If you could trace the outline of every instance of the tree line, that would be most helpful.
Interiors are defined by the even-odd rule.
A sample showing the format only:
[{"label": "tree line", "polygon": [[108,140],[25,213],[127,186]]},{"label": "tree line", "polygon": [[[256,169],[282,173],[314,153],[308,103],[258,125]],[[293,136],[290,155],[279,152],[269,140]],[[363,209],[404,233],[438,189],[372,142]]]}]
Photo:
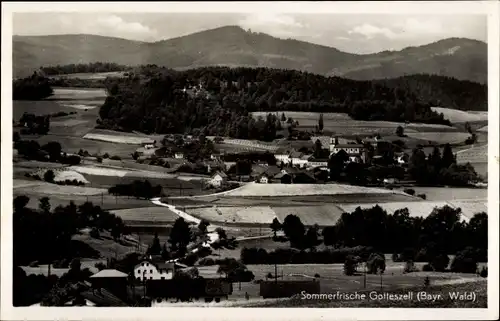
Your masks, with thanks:
[{"label": "tree line", "polygon": [[72,74],[77,73],[94,73],[111,72],[131,70],[131,67],[115,63],[105,62],[94,62],[92,63],[72,64],[51,66],[41,67],[40,69],[44,74],[49,76],[52,75]]},{"label": "tree line", "polygon": [[[241,68],[211,67],[180,71],[151,66],[138,69],[125,78],[114,79],[105,85],[109,95],[100,110],[102,125],[109,128],[161,133],[190,133],[196,128],[206,135],[227,136],[242,138],[265,138],[269,140],[275,136],[279,120],[275,115],[268,115],[265,119],[255,120],[250,113],[254,111],[274,111],[291,110],[315,112],[338,111],[346,112],[355,119],[374,120],[408,121],[444,124],[450,124],[443,116],[432,111],[430,103],[401,88],[392,88],[370,81],[357,81],[335,77],[325,77],[303,72],[262,68]],[[202,87],[196,95],[184,90],[202,83]]]},{"label": "tree line", "polygon": [[78,206],[71,202],[66,206],[51,207],[50,199],[46,197],[40,199],[38,209],[27,208],[30,198],[23,195],[14,198],[13,225],[13,260],[14,266],[29,264],[34,261],[41,263],[48,263],[57,260],[79,256],[85,257],[84,253],[77,253],[85,249],[78,248],[71,238],[82,228],[94,228],[98,230],[109,230],[114,238],[118,240],[125,230],[122,219],[89,202],[84,203]]},{"label": "tree line", "polygon": [[140,198],[151,199],[149,198],[157,197],[162,195],[162,186],[160,185],[153,186],[148,180],[140,181],[141,180],[136,180],[131,183],[127,184],[118,184],[109,188],[108,193],[112,195],[133,196],[133,197]]},{"label": "tree line", "polygon": [[445,107],[467,111],[471,110],[478,111],[488,111],[487,96],[488,89],[486,85],[464,80],[458,80],[451,77],[423,74],[417,74],[390,79],[386,79],[378,81],[380,83],[391,88],[403,88],[421,97],[424,97],[430,101],[433,106],[440,107]]},{"label": "tree line", "polygon": [[35,72],[32,76],[20,79],[13,80],[12,96],[13,100],[40,100],[48,97],[53,94],[53,90],[47,78],[42,76]]},{"label": "tree line", "polygon": [[[467,223],[461,219],[461,208],[454,209],[448,206],[436,208],[426,217],[411,217],[407,208],[396,210],[393,214],[389,214],[378,205],[372,208],[364,209],[358,207],[351,213],[343,213],[335,225],[322,228],[321,234],[318,226],[306,227],[297,215],[289,214],[282,223],[275,219],[270,226],[275,233],[281,229],[286,236],[285,240],[290,242],[291,249],[267,254],[259,249],[242,251],[242,260],[245,253],[250,258],[245,260],[254,264],[266,264],[267,260],[279,260],[279,263],[291,263],[295,260],[305,263],[343,263],[348,255],[364,257],[373,252],[380,253],[394,253],[394,257],[402,261],[410,261],[429,262],[436,266],[442,267],[442,260],[446,261],[445,256],[466,252],[471,253],[476,262],[486,262],[488,245],[488,217],[486,213],[477,213]],[[318,250],[308,251],[321,244],[333,247],[321,255],[316,255]],[[275,235],[275,240],[280,241],[279,237]]]}]

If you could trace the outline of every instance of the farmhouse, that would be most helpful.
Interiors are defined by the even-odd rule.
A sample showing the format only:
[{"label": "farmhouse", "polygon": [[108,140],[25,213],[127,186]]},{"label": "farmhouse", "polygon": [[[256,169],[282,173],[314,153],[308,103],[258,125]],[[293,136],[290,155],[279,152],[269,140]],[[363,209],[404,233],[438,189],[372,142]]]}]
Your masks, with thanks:
[{"label": "farmhouse", "polygon": [[313,156],[311,156],[308,160],[307,167],[311,168],[322,167],[327,167],[328,165],[328,159],[326,158],[316,158]]},{"label": "farmhouse", "polygon": [[154,262],[151,260],[144,260],[140,263],[134,267],[134,275],[135,279],[139,281],[152,280],[169,280],[173,278],[175,273],[176,267],[175,263],[159,262]]},{"label": "farmhouse", "polygon": [[104,269],[90,277],[93,289],[104,289],[108,290],[112,293],[118,297],[123,299],[127,297],[127,281],[128,275],[124,273],[114,269]]},{"label": "farmhouse", "polygon": [[366,162],[366,147],[362,144],[352,143],[342,139],[342,140],[336,137],[332,139],[330,145],[330,155],[334,155],[340,151],[343,150],[348,154],[350,162],[361,162],[359,161]]},{"label": "farmhouse", "polygon": [[209,181],[209,184],[215,187],[219,187],[226,183],[228,178],[226,174],[224,172],[220,172],[220,171],[214,174]]},{"label": "farmhouse", "polygon": [[282,163],[285,164],[289,164],[290,162],[290,153],[287,151],[283,149],[278,149],[275,153],[274,155],[277,161]]}]

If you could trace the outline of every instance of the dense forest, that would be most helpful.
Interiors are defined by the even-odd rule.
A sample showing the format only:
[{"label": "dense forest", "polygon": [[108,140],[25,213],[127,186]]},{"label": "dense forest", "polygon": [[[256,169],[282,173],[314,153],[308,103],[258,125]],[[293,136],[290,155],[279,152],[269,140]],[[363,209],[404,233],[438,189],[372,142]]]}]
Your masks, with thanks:
[{"label": "dense forest", "polygon": [[335,77],[326,77],[302,72],[261,68],[234,68],[218,67],[202,68],[184,71],[175,71],[154,66],[143,66],[134,73],[126,77],[107,82],[106,87],[109,95],[100,110],[101,126],[128,131],[137,130],[144,132],[169,133],[191,133],[196,128],[206,135],[216,135],[243,138],[255,138],[266,136],[267,140],[275,136],[278,119],[272,116],[259,120],[253,119],[249,113],[255,111],[282,111],[287,110],[317,112],[345,112],[355,119],[370,120],[408,121],[450,125],[449,121],[429,108],[433,105],[401,88],[390,88],[371,81],[356,81]]},{"label": "dense forest", "polygon": [[78,64],[58,65],[54,66],[42,67],[40,69],[44,74],[48,76],[53,75],[70,74],[77,73],[95,73],[110,72],[123,71],[131,69],[131,67],[126,66],[108,62],[96,62],[92,63]]},{"label": "dense forest", "polygon": [[487,85],[480,84],[475,82],[460,80],[454,78],[434,75],[419,74],[377,81],[379,83],[392,88],[401,88],[412,93],[419,98],[429,100],[433,106],[440,107],[444,107],[467,111],[488,111],[488,103],[487,94],[488,90]]},{"label": "dense forest", "polygon": [[13,100],[40,100],[48,97],[53,94],[53,90],[50,84],[48,79],[35,73],[31,76],[26,78],[21,79],[17,79],[13,81]]}]

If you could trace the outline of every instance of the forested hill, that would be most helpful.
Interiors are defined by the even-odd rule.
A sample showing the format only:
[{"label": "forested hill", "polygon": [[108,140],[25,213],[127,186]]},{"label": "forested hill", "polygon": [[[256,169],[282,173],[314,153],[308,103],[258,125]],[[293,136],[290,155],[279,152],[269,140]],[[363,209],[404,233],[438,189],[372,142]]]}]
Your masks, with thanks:
[{"label": "forested hill", "polygon": [[128,131],[137,130],[148,133],[153,132],[159,133],[200,132],[206,135],[217,135],[268,140],[274,139],[279,123],[271,114],[267,119],[255,120],[248,113],[254,111],[285,111],[336,112],[347,113],[355,119],[422,122],[449,125],[449,122],[429,108],[434,105],[429,101],[421,99],[411,92],[396,86],[391,88],[372,81],[358,81],[335,77],[325,77],[314,74],[295,71],[260,68],[242,68],[210,67],[181,71],[149,66],[124,78],[108,81],[106,85],[109,95],[100,110],[101,126]]},{"label": "forested hill", "polygon": [[413,75],[377,81],[379,83],[394,88],[401,88],[410,92],[419,98],[430,101],[437,107],[443,106],[449,108],[467,111],[488,111],[488,89],[486,85],[468,81],[459,80],[449,77],[421,74]]},{"label": "forested hill", "polygon": [[184,69],[215,65],[291,69],[361,80],[392,78],[419,73],[435,74],[483,83],[487,83],[487,46],[484,42],[462,38],[450,38],[420,46],[410,47],[397,51],[387,51],[370,54],[356,54],[341,51],[335,48],[291,39],[281,39],[262,33],[252,32],[236,26],[225,26],[157,42],[142,42],[116,38],[88,35],[13,36],[13,55],[14,77],[22,77],[30,75],[41,66],[60,65],[105,61],[130,66],[145,64],[154,64],[175,69]]}]

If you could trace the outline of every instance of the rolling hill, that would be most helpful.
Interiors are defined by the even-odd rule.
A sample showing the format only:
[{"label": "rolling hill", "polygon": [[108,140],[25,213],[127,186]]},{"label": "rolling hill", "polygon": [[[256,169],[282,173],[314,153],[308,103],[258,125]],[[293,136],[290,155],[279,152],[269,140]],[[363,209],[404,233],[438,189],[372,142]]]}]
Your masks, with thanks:
[{"label": "rolling hill", "polygon": [[487,45],[479,41],[462,38],[450,38],[419,47],[409,47],[399,51],[386,51],[374,54],[360,55],[340,51],[334,48],[291,39],[280,39],[266,34],[250,32],[235,26],[226,26],[171,39],[150,43],[101,36],[89,35],[13,36],[13,49],[14,77],[27,76],[41,66],[76,63],[85,63],[98,61],[111,62],[128,65],[149,64],[163,65],[172,68],[189,68],[218,65],[294,69],[326,75],[332,75],[361,80],[387,78],[394,78],[410,74],[421,73],[435,74],[482,83],[487,82]]}]

